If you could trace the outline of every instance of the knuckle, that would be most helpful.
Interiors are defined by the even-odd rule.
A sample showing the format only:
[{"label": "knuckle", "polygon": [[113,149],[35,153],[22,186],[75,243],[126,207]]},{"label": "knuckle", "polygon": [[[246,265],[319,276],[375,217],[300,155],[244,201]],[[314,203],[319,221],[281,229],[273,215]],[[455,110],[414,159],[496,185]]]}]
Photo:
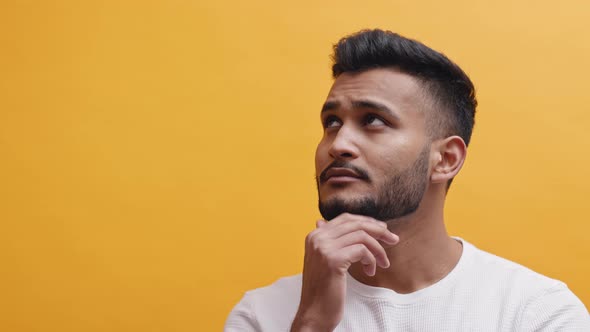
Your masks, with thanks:
[{"label": "knuckle", "polygon": [[367,248],[365,247],[363,251],[364,251],[364,255],[369,261],[373,263],[376,262],[376,259],[372,252]]},{"label": "knuckle", "polygon": [[325,245],[323,245],[320,243],[314,243],[313,249],[317,252],[322,256],[328,258],[330,257],[330,252]]},{"label": "knuckle", "polygon": [[323,237],[319,235],[315,235],[309,242],[307,247],[311,250],[320,254],[321,255],[325,256],[329,251],[328,245],[330,244],[323,240]]},{"label": "knuckle", "polygon": [[360,244],[356,246],[357,253],[361,255],[362,256],[367,256],[368,250],[363,244]]},{"label": "knuckle", "polygon": [[379,222],[374,220],[375,219],[368,218],[370,217],[366,217],[361,221],[363,221],[363,225],[368,228],[374,228],[374,227],[379,225]]},{"label": "knuckle", "polygon": [[305,239],[305,243],[308,245],[312,243],[313,242],[314,232],[312,232],[308,234]]},{"label": "knuckle", "polygon": [[370,217],[365,215],[359,215],[360,219],[366,221],[373,221],[373,218]]},{"label": "knuckle", "polygon": [[373,218],[363,215],[361,215],[359,219],[366,223],[371,224],[375,223],[375,220]]},{"label": "knuckle", "polygon": [[319,229],[315,229],[306,235],[306,241],[313,241],[320,233],[321,235],[321,230]]},{"label": "knuckle", "polygon": [[314,231],[306,236],[305,243],[307,248],[310,248],[315,249],[320,241],[319,240],[319,234]]},{"label": "knuckle", "polygon": [[353,215],[347,212],[342,213],[339,217],[340,217],[345,220],[349,220],[352,216]]},{"label": "knuckle", "polygon": [[357,219],[352,222],[352,223],[355,228],[360,229],[364,228],[366,222],[361,219]]},{"label": "knuckle", "polygon": [[372,237],[366,232],[362,230],[358,231],[357,230],[357,235],[360,240],[364,243],[369,243],[370,245]]}]

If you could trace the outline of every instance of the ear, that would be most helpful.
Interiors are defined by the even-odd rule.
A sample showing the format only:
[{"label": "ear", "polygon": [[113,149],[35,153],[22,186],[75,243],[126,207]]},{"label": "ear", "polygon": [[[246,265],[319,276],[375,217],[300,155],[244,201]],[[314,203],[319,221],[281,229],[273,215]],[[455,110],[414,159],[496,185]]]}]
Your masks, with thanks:
[{"label": "ear", "polygon": [[431,183],[445,183],[456,176],[462,167],[466,156],[466,151],[467,151],[465,143],[461,137],[457,136],[452,136],[433,142],[433,151],[435,155],[434,165],[432,169],[431,178]]}]

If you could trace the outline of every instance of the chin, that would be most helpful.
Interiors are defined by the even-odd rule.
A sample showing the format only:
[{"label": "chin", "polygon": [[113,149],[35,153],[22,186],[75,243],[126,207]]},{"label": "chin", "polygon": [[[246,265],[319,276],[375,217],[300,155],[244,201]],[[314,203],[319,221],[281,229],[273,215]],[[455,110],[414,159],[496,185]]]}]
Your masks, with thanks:
[{"label": "chin", "polygon": [[320,197],[325,197],[326,199],[337,198],[356,199],[365,197],[371,193],[367,191],[367,187],[362,187],[358,184],[350,183],[346,183],[342,184],[327,184],[323,185],[320,191]]},{"label": "chin", "polygon": [[371,198],[371,196],[365,193],[365,194],[356,193],[352,192],[346,193],[335,193],[320,195],[320,202],[323,204],[337,202],[344,205],[352,205],[357,202],[364,201]]},{"label": "chin", "polygon": [[343,213],[348,213],[358,215],[374,216],[376,209],[376,202],[371,197],[364,195],[360,195],[332,195],[328,197],[323,197],[319,202],[319,210],[325,220],[331,220]]}]

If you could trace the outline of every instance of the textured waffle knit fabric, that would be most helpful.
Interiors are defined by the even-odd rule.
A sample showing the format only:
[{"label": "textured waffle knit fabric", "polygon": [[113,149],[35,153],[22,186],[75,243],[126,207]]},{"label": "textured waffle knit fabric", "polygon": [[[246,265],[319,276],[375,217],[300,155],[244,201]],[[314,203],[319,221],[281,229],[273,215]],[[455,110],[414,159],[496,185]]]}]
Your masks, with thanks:
[{"label": "textured waffle knit fabric", "polygon": [[[399,294],[389,289],[365,285],[348,276],[344,317],[334,331],[382,332],[387,331],[579,331],[590,332],[590,317],[584,305],[562,282],[546,277],[515,263],[480,250],[463,239],[457,239],[463,243],[463,253],[457,265],[447,276],[431,286],[409,294]],[[267,331],[272,332],[289,331],[299,303],[301,288],[301,274],[283,278],[266,287],[248,291],[230,313],[225,326],[225,332],[248,331]]]}]

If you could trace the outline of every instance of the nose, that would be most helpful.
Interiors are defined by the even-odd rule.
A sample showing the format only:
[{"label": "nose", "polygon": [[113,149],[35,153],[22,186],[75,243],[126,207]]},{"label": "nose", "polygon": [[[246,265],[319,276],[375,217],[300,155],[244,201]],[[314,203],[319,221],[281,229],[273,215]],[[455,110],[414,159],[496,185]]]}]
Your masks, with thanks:
[{"label": "nose", "polygon": [[335,159],[348,159],[348,160],[357,158],[359,156],[359,152],[354,133],[350,128],[343,126],[338,131],[331,144],[329,151],[330,156]]}]

